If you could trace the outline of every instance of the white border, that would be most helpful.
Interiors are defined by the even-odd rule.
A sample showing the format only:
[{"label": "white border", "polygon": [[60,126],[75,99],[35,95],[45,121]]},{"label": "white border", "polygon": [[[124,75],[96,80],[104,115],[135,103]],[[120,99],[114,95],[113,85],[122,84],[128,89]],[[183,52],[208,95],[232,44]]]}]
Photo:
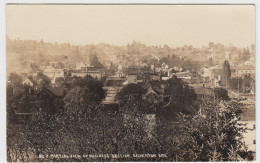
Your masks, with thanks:
[{"label": "white border", "polygon": [[[10,3],[29,4],[27,3],[36,4],[79,4],[224,4],[222,5],[229,4],[255,4],[256,8],[256,28],[254,29],[259,29],[259,19],[260,21],[259,9],[260,1],[254,0],[238,0],[240,1],[232,0],[148,0],[104,0],[37,0],[37,2],[34,0],[1,0],[0,3],[0,107],[1,105],[0,112],[0,133],[1,131],[0,138],[0,162],[6,162],[6,102],[6,38],[6,26],[5,19],[6,21],[5,12],[5,5]],[[260,99],[258,95],[260,90],[259,84],[259,80],[260,76],[258,74],[260,67],[258,64],[260,64],[260,60],[258,56],[260,48],[258,43],[259,39],[259,32],[260,31],[256,30],[256,88],[256,128],[256,138],[259,138],[260,138],[259,126],[260,124],[259,122],[260,112],[257,110],[260,105],[259,102]],[[256,160],[260,161],[259,160],[259,140],[257,139],[257,144],[256,148],[257,154]]]}]

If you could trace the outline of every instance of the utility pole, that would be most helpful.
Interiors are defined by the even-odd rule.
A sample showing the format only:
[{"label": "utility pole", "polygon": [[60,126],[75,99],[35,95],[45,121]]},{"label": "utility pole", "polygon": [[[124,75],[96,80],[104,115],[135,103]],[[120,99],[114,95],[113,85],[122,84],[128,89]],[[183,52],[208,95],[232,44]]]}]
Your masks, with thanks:
[{"label": "utility pole", "polygon": [[154,72],[153,72],[155,75],[155,61],[154,64]]}]

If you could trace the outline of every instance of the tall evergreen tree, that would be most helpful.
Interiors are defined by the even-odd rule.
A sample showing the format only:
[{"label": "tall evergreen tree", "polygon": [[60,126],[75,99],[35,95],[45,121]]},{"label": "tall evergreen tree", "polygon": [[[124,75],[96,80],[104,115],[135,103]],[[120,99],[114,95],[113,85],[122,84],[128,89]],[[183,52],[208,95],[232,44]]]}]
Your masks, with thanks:
[{"label": "tall evergreen tree", "polygon": [[225,59],[223,66],[223,73],[221,82],[222,86],[228,87],[228,81],[230,80],[231,76],[231,71],[229,62],[226,60]]}]

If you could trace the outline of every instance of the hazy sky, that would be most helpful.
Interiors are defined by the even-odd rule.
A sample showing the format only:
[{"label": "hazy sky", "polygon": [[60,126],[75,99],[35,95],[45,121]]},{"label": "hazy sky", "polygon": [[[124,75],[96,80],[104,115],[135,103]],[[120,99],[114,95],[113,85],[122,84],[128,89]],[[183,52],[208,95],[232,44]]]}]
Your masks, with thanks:
[{"label": "hazy sky", "polygon": [[173,47],[189,44],[199,48],[203,45],[207,45],[210,41],[222,43],[228,45],[231,43],[240,47],[249,46],[255,42],[255,9],[253,5],[6,5],[7,35],[12,39],[16,38],[25,39],[41,40],[53,42],[65,42],[69,41],[72,44],[84,44],[105,42],[120,45],[126,45],[134,40],[142,42],[149,45],[160,45],[167,44]]}]

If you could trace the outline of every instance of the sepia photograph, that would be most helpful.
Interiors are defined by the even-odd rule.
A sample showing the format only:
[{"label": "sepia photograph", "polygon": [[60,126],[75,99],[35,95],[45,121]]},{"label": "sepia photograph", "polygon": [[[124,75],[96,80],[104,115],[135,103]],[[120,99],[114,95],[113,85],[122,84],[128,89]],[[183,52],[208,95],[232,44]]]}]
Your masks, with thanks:
[{"label": "sepia photograph", "polygon": [[185,4],[181,5],[171,4],[14,4],[5,4],[6,31],[5,35],[6,43],[6,96],[6,149],[5,154],[8,162],[138,162],[189,162],[256,161],[256,156],[256,67],[256,31],[255,4],[232,4],[226,5],[206,4]]}]

